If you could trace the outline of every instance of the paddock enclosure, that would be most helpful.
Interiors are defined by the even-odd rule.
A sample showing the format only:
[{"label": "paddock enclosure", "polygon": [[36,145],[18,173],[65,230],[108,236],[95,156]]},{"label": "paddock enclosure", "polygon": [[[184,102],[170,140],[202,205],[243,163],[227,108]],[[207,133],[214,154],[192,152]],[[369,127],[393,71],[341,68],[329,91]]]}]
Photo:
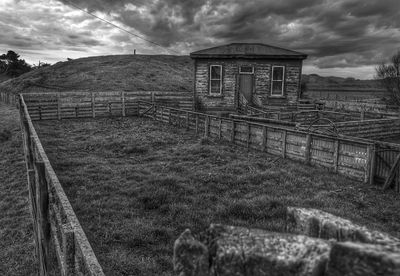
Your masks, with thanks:
[{"label": "paddock enclosure", "polygon": [[[279,109],[275,107],[260,109],[248,107],[243,113],[249,117],[225,117],[190,111],[193,106],[190,93],[180,92],[106,92],[53,92],[46,93],[31,93],[23,96],[32,120],[38,120],[118,116],[148,116],[157,120],[179,125],[200,132],[204,135],[227,140],[237,145],[278,155],[283,157],[321,166],[363,182],[380,184],[390,178],[396,170],[393,168],[397,154],[400,150],[400,145],[377,140],[383,138],[399,137],[400,133],[400,119],[392,113],[382,113],[362,110],[341,112],[328,109],[321,110],[312,105],[307,105],[305,111],[301,105],[284,107]],[[272,125],[270,121],[263,122],[262,118],[274,120]],[[397,179],[394,188],[399,191]]]},{"label": "paddock enclosure", "polygon": [[[340,112],[325,110],[272,110],[252,111],[245,114],[247,118],[224,117],[191,111],[193,104],[187,94],[176,92],[167,93],[163,96],[161,92],[87,92],[26,94],[18,97],[0,92],[1,101],[19,105],[26,158],[30,202],[35,223],[35,237],[42,274],[47,276],[49,252],[56,252],[58,266],[62,275],[104,275],[103,271],[42,146],[32,121],[58,120],[88,118],[114,118],[132,116],[146,117],[186,129],[201,136],[224,140],[238,146],[254,151],[263,152],[313,165],[322,167],[368,185],[379,185],[399,191],[399,159],[400,149],[399,145],[368,139],[375,138],[391,125],[396,125],[399,120],[392,115],[363,112]],[[332,125],[317,121],[324,118],[335,123],[336,132],[331,133],[324,132]],[[370,137],[353,137],[361,133],[371,133]],[[371,132],[371,122],[377,126],[377,132]],[[359,131],[352,133],[357,126]],[[288,123],[280,125],[279,121]]]}]

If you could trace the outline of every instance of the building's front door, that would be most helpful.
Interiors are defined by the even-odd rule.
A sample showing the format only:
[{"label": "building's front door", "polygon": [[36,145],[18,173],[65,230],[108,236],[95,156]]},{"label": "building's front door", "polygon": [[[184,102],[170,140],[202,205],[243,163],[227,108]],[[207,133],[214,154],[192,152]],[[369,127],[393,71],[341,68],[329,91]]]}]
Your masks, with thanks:
[{"label": "building's front door", "polygon": [[240,74],[239,77],[239,91],[240,95],[239,96],[241,95],[247,100],[248,104],[252,104],[253,83],[253,74]]}]

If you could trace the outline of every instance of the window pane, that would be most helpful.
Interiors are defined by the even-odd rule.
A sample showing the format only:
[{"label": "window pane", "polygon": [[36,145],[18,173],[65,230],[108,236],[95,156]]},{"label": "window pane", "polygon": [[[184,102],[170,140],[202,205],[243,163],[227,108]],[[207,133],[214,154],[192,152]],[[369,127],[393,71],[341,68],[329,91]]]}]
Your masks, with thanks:
[{"label": "window pane", "polygon": [[221,77],[221,67],[219,66],[211,66],[211,79],[220,79]]},{"label": "window pane", "polygon": [[221,83],[220,80],[211,80],[211,89],[210,93],[213,94],[220,94],[220,87]]},{"label": "window pane", "polygon": [[283,80],[283,67],[274,67],[273,70],[273,80]]},{"label": "window pane", "polygon": [[282,95],[282,89],[283,81],[273,81],[272,84],[272,93],[270,94],[275,95]]},{"label": "window pane", "polygon": [[253,67],[251,66],[241,66],[240,68],[240,72],[243,73],[253,73]]}]

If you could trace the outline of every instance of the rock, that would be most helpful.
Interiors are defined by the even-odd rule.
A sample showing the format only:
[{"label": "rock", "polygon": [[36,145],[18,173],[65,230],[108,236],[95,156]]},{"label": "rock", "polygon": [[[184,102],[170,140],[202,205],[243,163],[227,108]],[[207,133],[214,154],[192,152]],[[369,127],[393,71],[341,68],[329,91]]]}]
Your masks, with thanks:
[{"label": "rock", "polygon": [[267,275],[323,275],[331,246],[329,242],[300,235],[274,233],[262,230],[239,227],[216,225],[211,225],[207,233],[208,241],[207,243],[211,258],[211,275],[244,275],[248,276]]},{"label": "rock", "polygon": [[192,235],[189,229],[186,229],[174,243],[174,253],[173,260],[174,270],[176,275],[183,276],[209,276],[209,255],[207,247],[202,243],[196,240]]},{"label": "rock", "polygon": [[400,243],[400,239],[398,239],[382,232],[369,230],[365,227],[357,225],[349,220],[338,217],[326,212],[314,209],[306,208],[287,207],[286,232],[306,235],[310,237],[314,237],[326,239],[333,239],[339,241],[349,241],[365,243],[380,244]]},{"label": "rock", "polygon": [[359,244],[351,242],[347,242],[343,243],[337,243],[333,245],[330,255],[330,259],[327,266],[326,275],[329,276],[369,276],[382,275],[389,276],[400,275],[400,246],[396,245]]}]

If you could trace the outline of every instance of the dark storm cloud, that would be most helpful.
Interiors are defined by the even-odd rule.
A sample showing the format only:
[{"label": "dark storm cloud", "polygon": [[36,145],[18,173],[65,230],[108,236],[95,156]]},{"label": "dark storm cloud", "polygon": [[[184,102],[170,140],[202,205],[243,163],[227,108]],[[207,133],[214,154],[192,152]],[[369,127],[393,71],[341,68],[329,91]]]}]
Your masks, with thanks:
[{"label": "dark storm cloud", "polygon": [[[133,29],[147,38],[168,47],[179,47],[179,45],[191,45],[182,49],[188,51],[224,43],[238,41],[255,41],[262,42],[303,51],[310,54],[309,62],[322,68],[376,64],[384,55],[389,55],[400,46],[400,13],[400,1],[396,0],[348,0],[344,1],[328,0],[310,0],[300,1],[294,0],[282,1],[260,0],[248,1],[234,0],[230,1],[224,0],[209,1],[205,0],[170,0],[160,1],[154,0],[146,1],[70,0],[75,4],[92,11],[99,11],[112,15],[115,20]],[[60,0],[67,5],[68,1]]]}]

